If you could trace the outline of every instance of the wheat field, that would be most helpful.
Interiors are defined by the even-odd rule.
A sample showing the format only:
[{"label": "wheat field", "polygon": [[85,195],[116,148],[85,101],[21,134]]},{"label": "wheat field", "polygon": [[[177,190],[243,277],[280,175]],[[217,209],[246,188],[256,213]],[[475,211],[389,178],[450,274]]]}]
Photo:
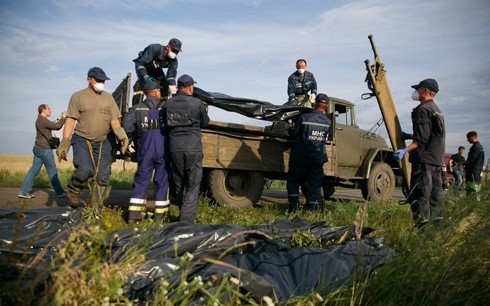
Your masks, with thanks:
[{"label": "wheat field", "polygon": [[[27,172],[32,165],[33,155],[12,155],[0,154],[0,169],[6,169],[12,172]],[[129,162],[125,162],[121,160],[118,160],[112,164],[112,171],[132,170],[136,170],[136,163]],[[69,169],[73,168],[72,158],[70,158],[66,161],[61,161],[63,162],[59,163],[55,155],[55,161],[58,169]]]}]

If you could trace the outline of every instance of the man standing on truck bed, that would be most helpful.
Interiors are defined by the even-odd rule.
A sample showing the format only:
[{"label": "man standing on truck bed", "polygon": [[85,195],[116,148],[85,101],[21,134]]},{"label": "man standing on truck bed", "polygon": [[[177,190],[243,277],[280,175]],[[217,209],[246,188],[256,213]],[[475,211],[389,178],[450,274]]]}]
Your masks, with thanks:
[{"label": "man standing on truck bed", "polygon": [[164,108],[164,120],[169,136],[169,147],[171,158],[171,184],[173,184],[171,189],[173,200],[180,208],[179,222],[190,224],[194,223],[197,214],[197,210],[199,195],[199,190],[202,177],[202,155],[201,129],[207,126],[210,120],[208,116],[207,111],[202,101],[192,96],[195,82],[191,76],[184,74],[178,80],[178,91],[177,95],[168,100]]},{"label": "man standing on truck bed", "polygon": [[317,210],[321,208],[323,201],[321,194],[321,189],[324,175],[323,166],[328,160],[325,148],[325,143],[327,139],[330,125],[330,120],[325,113],[330,99],[326,94],[318,94],[315,99],[314,109],[310,112],[301,115],[295,125],[289,129],[288,134],[298,140],[292,151],[289,164],[289,169],[287,179],[287,187],[289,208],[289,212],[299,209],[299,188],[302,183],[306,182],[307,190],[307,203],[306,208],[309,210]]},{"label": "man standing on truck bed", "polygon": [[165,101],[161,100],[160,83],[153,81],[149,81],[144,84],[143,89],[147,99],[140,103],[132,107],[123,119],[123,126],[127,134],[132,135],[137,134],[136,138],[138,150],[137,161],[138,165],[133,182],[133,189],[130,200],[128,219],[128,223],[135,223],[142,220],[146,205],[148,186],[153,175],[155,204],[155,220],[162,221],[168,213],[170,205],[168,194],[168,189],[169,185],[168,180],[168,139],[167,134],[164,128],[161,110]]},{"label": "man standing on truck bed", "polygon": [[[145,81],[156,81],[160,83],[161,89],[161,95],[165,100],[170,95],[176,94],[177,88],[175,79],[177,74],[178,63],[177,56],[181,50],[182,44],[180,40],[176,38],[172,38],[165,47],[159,44],[151,44],[138,54],[138,58],[134,59],[136,72],[138,79],[133,87],[134,93],[132,105],[140,104],[143,99],[143,94],[142,89]],[[163,69],[168,68],[166,76]]]},{"label": "man standing on truck bed", "polygon": [[104,84],[106,80],[110,80],[102,69],[98,67],[93,67],[88,72],[87,77],[88,87],[73,94],[70,100],[66,114],[65,126],[63,132],[63,138],[57,151],[57,158],[66,160],[70,146],[73,146],[73,162],[75,170],[68,181],[68,191],[67,195],[71,206],[75,208],[79,205],[82,190],[86,187],[89,179],[94,179],[88,188],[92,188],[92,194],[99,194],[95,204],[101,204],[110,191],[110,176],[112,160],[111,152],[112,146],[106,135],[112,130],[121,144],[121,153],[124,154],[128,145],[128,139],[120,123],[121,114],[112,95],[104,91]]},{"label": "man standing on truck bed", "polygon": [[394,158],[399,161],[403,158],[404,154],[410,152],[409,160],[412,164],[411,181],[411,189],[407,200],[410,204],[415,225],[420,228],[427,224],[431,218],[435,220],[442,220],[445,215],[445,211],[440,201],[442,193],[442,167],[444,164],[445,140],[445,123],[443,114],[433,100],[439,89],[437,82],[433,79],[425,79],[418,84],[412,86],[415,90],[412,94],[412,99],[416,101],[420,101],[420,105],[413,109],[411,116],[413,125],[413,141],[406,148],[398,150],[394,152]]},{"label": "man standing on truck bed", "polygon": [[[312,107],[312,103],[314,103],[317,92],[317,84],[315,79],[312,73],[306,70],[307,63],[305,59],[298,59],[296,62],[296,69],[298,70],[291,74],[288,79],[288,105],[300,105],[310,107]],[[310,96],[307,92],[311,92]]]}]

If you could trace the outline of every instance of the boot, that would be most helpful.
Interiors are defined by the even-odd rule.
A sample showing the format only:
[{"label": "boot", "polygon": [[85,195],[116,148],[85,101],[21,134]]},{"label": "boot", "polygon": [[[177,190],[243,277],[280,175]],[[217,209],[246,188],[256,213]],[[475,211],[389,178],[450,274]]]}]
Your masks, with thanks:
[{"label": "boot", "polygon": [[89,196],[88,205],[91,206],[97,206],[101,207],[104,205],[104,201],[109,197],[110,193],[112,187],[109,185],[105,186],[101,185],[93,178],[92,177],[89,181],[88,185],[89,191]]}]

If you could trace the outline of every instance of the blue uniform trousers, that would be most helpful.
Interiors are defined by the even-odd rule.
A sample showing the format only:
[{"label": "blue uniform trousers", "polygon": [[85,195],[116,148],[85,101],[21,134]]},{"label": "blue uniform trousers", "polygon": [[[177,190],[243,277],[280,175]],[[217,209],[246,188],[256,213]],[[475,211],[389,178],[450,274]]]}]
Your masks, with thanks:
[{"label": "blue uniform trousers", "polygon": [[166,136],[158,129],[148,131],[143,134],[139,142],[139,148],[137,161],[138,167],[133,180],[133,189],[130,201],[128,220],[142,220],[146,207],[147,191],[152,175],[153,175],[155,206],[155,219],[160,220],[168,213],[170,205],[168,194],[169,181],[168,180],[168,160],[166,150]]},{"label": "blue uniform trousers", "polygon": [[320,208],[323,201],[321,194],[321,189],[324,175],[323,170],[323,164],[313,163],[300,163],[290,160],[289,169],[287,179],[287,187],[289,207],[290,211],[294,210],[299,208],[299,189],[305,182],[307,189],[307,203],[306,208],[310,210],[315,210]]}]

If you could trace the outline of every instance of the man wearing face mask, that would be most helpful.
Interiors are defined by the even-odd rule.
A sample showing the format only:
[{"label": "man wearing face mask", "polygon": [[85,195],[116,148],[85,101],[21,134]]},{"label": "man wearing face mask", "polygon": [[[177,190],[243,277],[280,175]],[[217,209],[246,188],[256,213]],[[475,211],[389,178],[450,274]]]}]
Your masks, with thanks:
[{"label": "man wearing face mask", "polygon": [[303,59],[298,59],[296,62],[296,69],[298,70],[291,74],[288,79],[288,100],[287,105],[301,105],[309,107],[315,102],[315,98],[317,93],[317,84],[315,79],[312,73],[306,70],[307,62]]},{"label": "man wearing face mask", "polygon": [[394,152],[394,159],[400,161],[406,153],[410,153],[409,160],[412,164],[410,193],[406,201],[410,203],[414,220],[417,227],[422,227],[431,220],[443,220],[445,213],[444,208],[440,202],[442,191],[442,168],[444,164],[445,140],[445,124],[443,114],[435,103],[433,99],[439,89],[437,82],[433,79],[425,79],[418,84],[412,86],[415,90],[412,94],[412,99],[416,101],[421,101],[419,105],[413,109],[411,116],[413,125],[412,143],[405,148]]},{"label": "man wearing face mask", "polygon": [[[144,85],[145,81],[157,81],[160,85],[162,98],[166,99],[177,92],[176,79],[178,64],[177,55],[181,50],[182,44],[180,40],[176,38],[172,38],[165,47],[159,44],[151,44],[138,54],[138,58],[134,59],[135,67],[138,79],[133,88],[134,89],[133,106],[143,101],[143,93],[142,89]],[[166,75],[163,69],[168,68]]]},{"label": "man wearing face mask", "polygon": [[[128,145],[128,139],[124,130],[120,124],[121,114],[112,95],[104,91],[104,84],[106,80],[110,80],[102,69],[98,67],[93,67],[88,72],[87,77],[88,87],[73,94],[70,100],[66,114],[65,126],[63,132],[63,138],[56,152],[59,160],[67,160],[67,155],[71,145],[73,148],[73,162],[75,170],[68,181],[68,191],[67,196],[73,209],[78,207],[82,190],[86,187],[89,179],[94,178],[93,183],[89,187],[107,196],[110,190],[110,176],[112,159],[111,152],[112,147],[107,137],[108,133],[112,130],[121,144],[121,153],[124,154]],[[96,199],[98,203],[102,203],[104,199]]]}]

